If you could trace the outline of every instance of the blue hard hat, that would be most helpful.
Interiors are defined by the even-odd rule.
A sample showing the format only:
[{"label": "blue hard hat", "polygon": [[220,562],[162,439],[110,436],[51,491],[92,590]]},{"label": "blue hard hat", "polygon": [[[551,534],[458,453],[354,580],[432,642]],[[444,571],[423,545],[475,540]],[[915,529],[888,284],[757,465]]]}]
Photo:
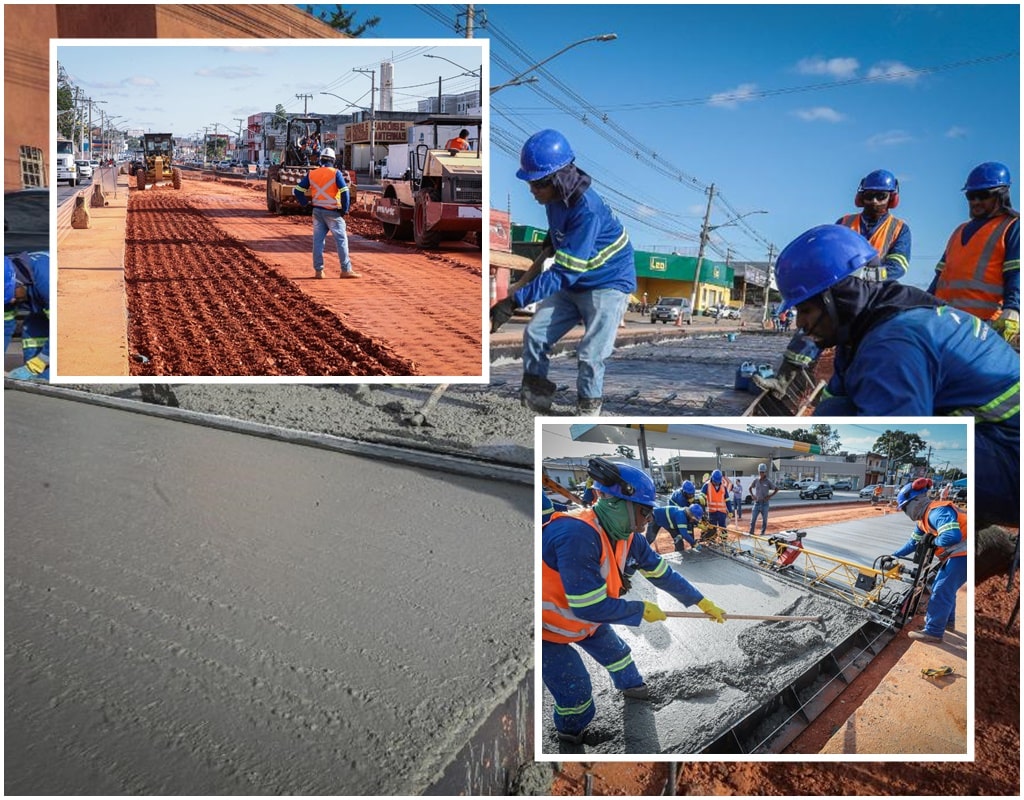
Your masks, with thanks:
[{"label": "blue hard hat", "polygon": [[999,162],[985,162],[975,167],[970,173],[963,187],[962,191],[980,190],[1001,187],[1009,187],[1011,183],[1011,177],[1009,167]]},{"label": "blue hard hat", "polygon": [[681,491],[686,494],[692,495],[696,492],[696,488],[692,481],[687,480],[682,483],[681,487]]},{"label": "blue hard hat", "polygon": [[857,191],[876,191],[899,192],[899,186],[897,179],[892,173],[886,170],[875,170],[862,179]]},{"label": "blue hard hat", "polygon": [[926,493],[932,488],[933,484],[932,480],[928,478],[918,478],[902,487],[897,496],[897,508],[901,510],[905,507],[908,502],[921,495]]},{"label": "blue hard hat", "polygon": [[603,493],[614,497],[633,502],[653,508],[655,504],[655,487],[653,481],[643,470],[629,465],[617,464],[620,479],[618,483],[606,484],[594,480],[594,487]]},{"label": "blue hard hat", "polygon": [[776,283],[783,300],[780,312],[787,310],[821,293],[839,281],[851,275],[878,258],[878,253],[863,236],[845,226],[830,224],[815,227],[800,235],[784,248],[779,256],[776,268]]},{"label": "blue hard hat", "polygon": [[555,510],[552,501],[546,494],[542,493],[542,526],[547,524]]},{"label": "blue hard hat", "polygon": [[517,178],[527,181],[540,180],[573,162],[575,157],[571,147],[565,136],[556,130],[545,129],[529,137],[522,148],[520,157],[521,167],[516,173]]},{"label": "blue hard hat", "polygon": [[16,285],[15,271],[15,267],[14,263],[10,257],[4,256],[5,274],[5,295],[4,304],[8,305],[14,302]]},{"label": "blue hard hat", "polygon": [[702,519],[704,515],[704,509],[699,503],[695,503],[689,506],[689,510],[690,514],[698,520]]},{"label": "blue hard hat", "polygon": [[717,484],[721,482],[723,477],[721,470],[715,469],[711,474],[710,478],[713,483]]}]

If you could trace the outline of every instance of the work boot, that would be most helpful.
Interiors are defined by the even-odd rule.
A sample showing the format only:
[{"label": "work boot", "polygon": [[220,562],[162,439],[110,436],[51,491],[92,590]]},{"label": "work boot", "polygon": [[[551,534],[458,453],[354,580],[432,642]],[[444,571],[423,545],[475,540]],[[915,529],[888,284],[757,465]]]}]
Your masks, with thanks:
[{"label": "work boot", "polygon": [[556,387],[554,383],[540,376],[524,374],[520,391],[520,398],[522,405],[537,413],[544,414],[550,412]]},{"label": "work boot", "polygon": [[321,269],[315,271],[315,279],[324,279],[324,271]]},{"label": "work boot", "polygon": [[575,734],[561,731],[556,731],[556,735],[559,741],[569,743],[567,744],[579,745],[583,744],[586,734],[586,729],[585,729]]},{"label": "work boot", "polygon": [[916,630],[908,632],[908,637],[915,640],[930,642],[942,642],[943,640],[941,636],[935,636],[926,632],[923,630]]},{"label": "work boot", "polygon": [[624,697],[641,700],[646,700],[650,698],[650,693],[649,688],[645,683],[638,686],[625,689],[621,692]]},{"label": "work boot", "polygon": [[341,271],[340,276],[342,278],[358,278],[362,276],[360,274],[350,270],[351,271]]},{"label": "work boot", "polygon": [[579,398],[577,405],[577,412],[579,416],[600,416],[602,404],[602,398]]}]

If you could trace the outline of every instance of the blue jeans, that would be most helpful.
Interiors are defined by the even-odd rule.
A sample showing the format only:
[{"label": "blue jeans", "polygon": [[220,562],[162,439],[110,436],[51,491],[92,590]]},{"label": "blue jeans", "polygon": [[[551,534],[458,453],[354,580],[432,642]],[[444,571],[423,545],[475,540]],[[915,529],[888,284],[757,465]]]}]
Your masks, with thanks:
[{"label": "blue jeans", "polygon": [[586,329],[577,349],[578,374],[577,385],[578,397],[582,399],[598,399],[602,398],[605,361],[613,352],[617,330],[628,300],[628,294],[615,289],[596,289],[583,292],[559,291],[540,302],[533,318],[525,330],[523,348],[523,369],[525,374],[547,379],[550,353],[555,343],[582,321]]},{"label": "blue jeans", "polygon": [[315,207],[312,212],[313,222],[313,267],[316,272],[322,271],[324,267],[324,247],[328,230],[333,234],[341,267],[341,272],[352,272],[352,265],[349,257],[345,218],[336,211]]},{"label": "blue jeans", "polygon": [[749,534],[754,535],[755,524],[759,514],[762,516],[762,524],[761,535],[765,536],[768,516],[769,504],[766,500],[761,502],[754,502],[751,515]]}]

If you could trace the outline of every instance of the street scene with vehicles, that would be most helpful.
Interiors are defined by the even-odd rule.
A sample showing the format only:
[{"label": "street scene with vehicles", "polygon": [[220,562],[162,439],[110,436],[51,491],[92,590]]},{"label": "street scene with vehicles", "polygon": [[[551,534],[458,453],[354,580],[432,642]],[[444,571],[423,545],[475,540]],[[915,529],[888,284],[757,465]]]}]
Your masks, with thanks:
[{"label": "street scene with vehicles", "polygon": [[[5,255],[13,255],[5,341],[6,793],[916,795],[1019,795],[1019,395],[1019,113],[988,120],[976,109],[1017,107],[1019,11],[1014,7],[749,7],[709,6],[432,6],[9,6],[5,194]],[[632,667],[614,677],[585,654],[596,716],[562,740],[555,715],[582,705],[545,690],[535,607],[545,501],[600,524],[607,505],[636,524],[626,618],[608,624],[632,650]],[[737,466],[726,447],[697,464],[674,452],[648,460],[638,426],[731,428],[739,428],[807,458],[761,450]],[[590,440],[567,495],[539,489],[537,417],[627,437],[610,449]],[[947,463],[939,434],[973,417],[976,452]],[[826,429],[898,415],[865,443],[844,432],[837,451]],[[159,40],[110,74],[123,48],[151,35],[177,49],[167,65]],[[918,417],[923,447],[876,439]],[[57,202],[54,301],[49,303],[49,197]],[[185,57],[181,38],[222,40],[209,61]],[[387,51],[345,63],[343,37]],[[56,41],[57,109],[50,100],[50,41]],[[303,58],[281,45],[282,35],[302,40]],[[680,47],[679,30],[711,32]]]}]

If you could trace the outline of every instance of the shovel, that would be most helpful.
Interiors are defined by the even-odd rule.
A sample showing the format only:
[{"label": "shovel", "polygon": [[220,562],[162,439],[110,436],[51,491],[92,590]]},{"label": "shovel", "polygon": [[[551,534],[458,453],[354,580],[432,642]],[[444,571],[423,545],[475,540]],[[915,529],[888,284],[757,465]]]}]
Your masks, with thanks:
[{"label": "shovel", "polygon": [[[724,616],[726,620],[757,620],[780,621],[797,621],[822,622],[823,616],[793,616],[771,615],[745,615],[725,613]],[[709,619],[708,615],[701,612],[685,612],[665,611],[666,617],[705,619]]]}]

